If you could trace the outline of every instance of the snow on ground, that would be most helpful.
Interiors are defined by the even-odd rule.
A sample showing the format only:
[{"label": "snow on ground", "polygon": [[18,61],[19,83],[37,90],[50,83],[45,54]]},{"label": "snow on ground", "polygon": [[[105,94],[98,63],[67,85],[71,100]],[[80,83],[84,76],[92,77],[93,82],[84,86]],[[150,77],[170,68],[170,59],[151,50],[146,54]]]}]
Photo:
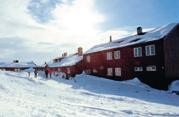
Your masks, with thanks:
[{"label": "snow on ground", "polygon": [[178,93],[179,95],[179,80],[175,80],[177,81],[173,81],[169,87],[169,91]]},{"label": "snow on ground", "polygon": [[161,91],[153,89],[141,83],[137,80],[118,82],[120,81],[113,81],[92,76],[84,75],[84,74],[76,76],[74,80],[67,80],[59,78],[55,78],[46,80],[39,76],[37,79],[32,77],[27,79],[27,73],[22,73],[4,72],[0,71],[0,117],[52,117],[117,117],[123,117],[127,116],[134,117],[152,117],[154,116],[159,117],[163,116],[168,117],[168,116],[175,117],[179,117],[179,96],[173,94],[166,91]]}]

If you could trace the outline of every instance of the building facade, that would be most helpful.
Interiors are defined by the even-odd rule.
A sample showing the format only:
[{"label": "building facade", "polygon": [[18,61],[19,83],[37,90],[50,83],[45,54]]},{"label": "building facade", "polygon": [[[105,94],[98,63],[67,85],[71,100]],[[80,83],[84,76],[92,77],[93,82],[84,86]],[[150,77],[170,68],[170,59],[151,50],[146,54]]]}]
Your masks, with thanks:
[{"label": "building facade", "polygon": [[84,55],[84,69],[87,74],[89,74],[104,77],[115,80],[127,80],[136,77],[153,87],[158,88],[167,88],[168,84],[172,81],[179,78],[179,47],[176,46],[179,45],[179,24],[170,24],[163,27],[155,29],[152,32],[142,33],[122,39],[104,44],[99,45],[95,46],[87,51]]}]

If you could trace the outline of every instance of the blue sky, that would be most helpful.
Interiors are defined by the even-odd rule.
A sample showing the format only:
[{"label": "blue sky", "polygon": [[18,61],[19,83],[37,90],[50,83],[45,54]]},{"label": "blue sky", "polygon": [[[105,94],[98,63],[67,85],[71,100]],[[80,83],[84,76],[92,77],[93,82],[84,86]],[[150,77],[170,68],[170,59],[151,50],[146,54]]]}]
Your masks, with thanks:
[{"label": "blue sky", "polygon": [[101,26],[105,29],[108,29],[116,27],[121,27],[136,26],[141,25],[147,27],[154,27],[159,26],[172,22],[179,22],[179,0],[111,0],[96,0],[96,7],[100,12],[105,14],[106,15],[108,19],[104,24],[104,26]]},{"label": "blue sky", "polygon": [[[100,25],[102,29],[107,30],[111,28],[121,27],[136,26],[141,25],[149,27],[154,27],[158,25],[160,26],[161,25],[166,24],[172,22],[178,22],[179,20],[179,12],[178,14],[179,8],[179,1],[177,0],[146,0],[117,0],[96,0],[95,3],[95,9],[105,15],[107,18],[106,22]],[[53,15],[52,17],[51,11],[58,5],[62,4],[64,3],[60,0],[45,0],[48,2],[40,2],[44,0],[31,0],[27,8],[28,8],[32,16],[33,17],[38,21],[42,23],[49,22],[47,21],[53,20]],[[69,3],[72,3],[73,0],[68,0]]]},{"label": "blue sky", "polygon": [[145,29],[149,29],[164,25],[173,22],[179,22],[179,0],[22,0],[0,0],[0,46],[1,50],[0,61],[7,60],[11,61],[15,59],[19,59],[21,61],[30,61],[32,60],[40,64],[50,60],[55,57],[60,56],[64,52],[68,52],[68,54],[75,53],[80,45],[84,48],[84,51],[97,44],[104,43],[109,41],[109,35],[112,35],[114,39],[133,34],[137,26],[141,26]]}]

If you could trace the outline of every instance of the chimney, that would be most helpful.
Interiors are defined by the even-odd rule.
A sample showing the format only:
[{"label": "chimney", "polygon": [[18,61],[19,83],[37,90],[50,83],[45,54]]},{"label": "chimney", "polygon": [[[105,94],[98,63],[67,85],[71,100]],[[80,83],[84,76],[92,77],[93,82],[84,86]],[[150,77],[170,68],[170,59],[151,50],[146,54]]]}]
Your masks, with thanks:
[{"label": "chimney", "polygon": [[83,55],[83,49],[84,48],[80,47],[78,49],[78,55],[81,56]]},{"label": "chimney", "polygon": [[67,52],[65,52],[62,54],[62,58],[66,57],[67,56]]},{"label": "chimney", "polygon": [[67,52],[64,52],[63,57],[67,57]]},{"label": "chimney", "polygon": [[144,34],[142,30],[142,27],[137,27],[137,35],[141,35]]},{"label": "chimney", "polygon": [[58,62],[58,59],[53,59],[53,62],[56,63]]},{"label": "chimney", "polygon": [[112,42],[112,36],[110,34],[110,42]]},{"label": "chimney", "polygon": [[19,63],[19,60],[13,60],[13,63]]}]

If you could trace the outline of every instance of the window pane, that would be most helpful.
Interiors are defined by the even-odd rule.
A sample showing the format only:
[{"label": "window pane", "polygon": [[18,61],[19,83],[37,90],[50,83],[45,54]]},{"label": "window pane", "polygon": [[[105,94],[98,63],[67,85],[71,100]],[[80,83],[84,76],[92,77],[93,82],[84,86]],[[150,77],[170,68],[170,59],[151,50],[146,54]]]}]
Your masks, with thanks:
[{"label": "window pane", "polygon": [[147,46],[145,47],[146,55],[147,56],[149,56],[150,55],[149,46]]},{"label": "window pane", "polygon": [[115,76],[121,76],[121,68],[115,68]]},{"label": "window pane", "polygon": [[154,55],[155,55],[155,45],[151,45],[151,53],[149,54]]},{"label": "window pane", "polygon": [[134,67],[134,71],[138,72],[143,71],[143,67]]},{"label": "window pane", "polygon": [[112,52],[107,52],[107,60],[112,60]]},{"label": "window pane", "polygon": [[148,71],[156,71],[156,66],[154,65],[150,65],[152,66],[147,66],[146,69]]},{"label": "window pane", "polygon": [[142,48],[140,47],[136,47],[138,48],[134,48],[134,57],[141,57],[142,55]]},{"label": "window pane", "polygon": [[90,56],[88,54],[87,58],[86,58],[88,63],[90,63]]},{"label": "window pane", "polygon": [[114,51],[114,59],[120,59],[120,51]]},{"label": "window pane", "polygon": [[70,74],[71,70],[70,72],[70,68],[67,68],[67,73]]},{"label": "window pane", "polygon": [[113,76],[113,69],[111,68],[107,68],[107,75],[109,76]]},{"label": "window pane", "polygon": [[150,45],[145,47],[146,55],[147,56],[151,56],[155,55],[155,45]]}]

